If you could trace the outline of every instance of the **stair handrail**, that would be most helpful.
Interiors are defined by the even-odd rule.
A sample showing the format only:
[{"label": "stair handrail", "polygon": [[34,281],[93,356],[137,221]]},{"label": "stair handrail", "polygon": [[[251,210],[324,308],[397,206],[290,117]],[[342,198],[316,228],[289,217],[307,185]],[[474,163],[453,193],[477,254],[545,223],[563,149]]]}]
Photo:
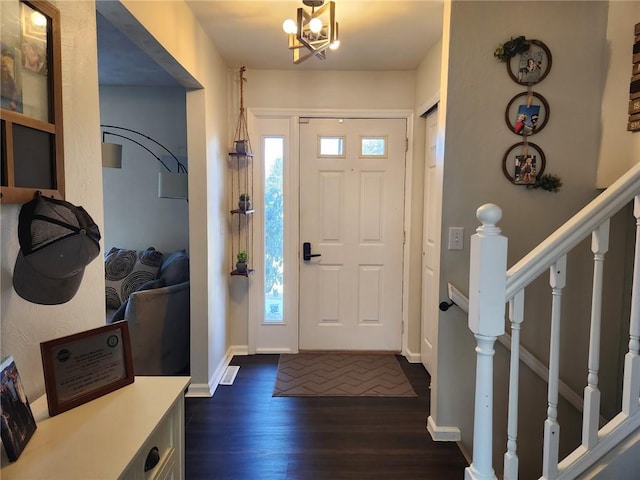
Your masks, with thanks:
[{"label": "stair handrail", "polygon": [[519,261],[507,270],[506,297],[507,301],[543,273],[561,256],[567,253],[588,236],[600,225],[634,199],[640,189],[640,162],[630,169],[614,183],[577,213]]},{"label": "stair handrail", "polygon": [[[553,288],[553,302],[551,314],[551,337],[549,357],[549,380],[547,417],[544,430],[543,478],[574,478],[587,464],[578,467],[584,453],[577,449],[559,465],[559,425],[557,418],[560,348],[559,343],[562,293],[566,284],[566,261],[568,252],[595,232],[606,231],[604,238],[608,238],[609,219],[633,200],[636,226],[636,254],[632,298],[633,303],[640,297],[640,266],[638,252],[640,246],[640,163],[633,167],[513,266],[506,271],[506,241],[497,225],[503,213],[497,205],[485,204],[478,208],[476,215],[481,224],[471,238],[471,256],[469,280],[469,327],[476,339],[476,380],[473,448],[473,461],[465,471],[465,480],[497,479],[492,463],[491,449],[493,434],[492,414],[493,402],[493,344],[504,332],[504,302],[509,302],[512,327],[518,334],[523,318],[524,289],[548,269],[550,273],[549,285]],[[599,438],[608,427],[619,437],[640,426],[640,347],[640,315],[631,310],[629,351],[625,357],[625,375],[621,414],[595,433],[595,447],[600,446],[604,454],[615,445],[616,436],[610,433]],[[517,418],[517,395],[512,398],[511,389],[518,386],[519,336],[514,335],[516,349],[512,351],[510,378],[508,450],[505,454],[504,469],[505,478],[517,478],[518,460],[516,452],[517,419],[512,426],[512,418]],[[592,386],[590,357],[590,373],[591,403],[587,404],[587,388],[585,388],[585,408],[590,414],[583,423],[583,447],[592,451],[593,412],[599,412],[597,377],[598,361],[594,365],[596,377]],[[599,336],[599,315],[592,316],[590,329],[596,325]],[[592,243],[595,262],[599,254],[593,246],[599,244],[594,235]],[[590,341],[590,356],[593,347],[593,337]],[[597,279],[594,272],[594,292]]]}]

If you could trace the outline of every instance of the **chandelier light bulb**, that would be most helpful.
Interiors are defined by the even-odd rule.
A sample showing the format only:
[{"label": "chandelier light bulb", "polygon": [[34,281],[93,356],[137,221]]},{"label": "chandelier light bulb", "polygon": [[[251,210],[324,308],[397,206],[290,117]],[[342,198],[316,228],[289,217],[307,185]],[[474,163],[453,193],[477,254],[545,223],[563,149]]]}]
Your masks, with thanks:
[{"label": "chandelier light bulb", "polygon": [[337,21],[334,26],[334,39],[332,43],[331,43],[329,47],[330,49],[334,50],[338,49],[340,45],[339,34],[339,29]]},{"label": "chandelier light bulb", "polygon": [[295,21],[291,19],[286,19],[283,23],[283,29],[285,33],[290,34],[296,34],[297,32],[297,26]]},{"label": "chandelier light bulb", "polygon": [[323,25],[322,20],[316,17],[315,17],[310,20],[309,25],[309,29],[315,34],[316,34],[320,33],[323,27]]}]

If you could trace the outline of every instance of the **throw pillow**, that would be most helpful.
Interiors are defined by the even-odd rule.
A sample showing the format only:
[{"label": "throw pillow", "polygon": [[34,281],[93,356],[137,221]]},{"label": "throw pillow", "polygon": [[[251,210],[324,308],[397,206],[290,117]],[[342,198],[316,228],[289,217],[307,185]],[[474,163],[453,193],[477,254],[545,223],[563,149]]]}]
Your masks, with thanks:
[{"label": "throw pillow", "polygon": [[[142,291],[155,289],[160,288],[166,286],[166,282],[162,279],[157,279],[146,282],[135,291]],[[116,311],[113,315],[109,323],[113,323],[119,321],[124,320],[125,316],[126,308],[130,299],[128,297]]]},{"label": "throw pillow", "polygon": [[145,283],[156,278],[162,262],[163,254],[151,247],[146,250],[138,252],[114,247],[110,250],[105,259],[106,308],[118,308],[128,299],[129,295]]},{"label": "throw pillow", "polygon": [[159,273],[159,277],[164,279],[166,281],[166,285],[173,285],[185,282],[189,280],[189,259],[184,249],[172,253],[164,259],[162,266]]}]

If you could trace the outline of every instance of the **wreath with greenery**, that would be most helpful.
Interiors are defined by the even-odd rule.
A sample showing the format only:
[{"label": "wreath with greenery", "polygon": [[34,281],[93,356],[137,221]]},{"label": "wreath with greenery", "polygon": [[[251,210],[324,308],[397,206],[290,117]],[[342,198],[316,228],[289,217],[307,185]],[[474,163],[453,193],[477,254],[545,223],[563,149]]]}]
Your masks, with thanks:
[{"label": "wreath with greenery", "polygon": [[501,62],[507,62],[516,55],[524,53],[530,48],[530,42],[523,36],[518,36],[507,41],[497,47],[494,52],[494,56]]},{"label": "wreath with greenery", "polygon": [[548,191],[552,192],[557,193],[563,184],[561,179],[559,176],[551,174],[545,174],[538,177],[533,185],[528,186],[528,188],[538,189],[539,188]]}]

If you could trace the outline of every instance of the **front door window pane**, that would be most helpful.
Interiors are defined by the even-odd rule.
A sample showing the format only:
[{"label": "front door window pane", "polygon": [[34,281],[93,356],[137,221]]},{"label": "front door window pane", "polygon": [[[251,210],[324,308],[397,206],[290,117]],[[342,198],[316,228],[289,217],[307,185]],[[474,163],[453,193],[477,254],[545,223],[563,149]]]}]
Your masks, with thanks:
[{"label": "front door window pane", "polygon": [[340,136],[320,136],[319,139],[319,156],[324,157],[344,157],[344,138]]},{"label": "front door window pane", "polygon": [[360,156],[364,158],[365,157],[387,157],[387,152],[386,148],[387,146],[386,137],[361,137],[361,149]]}]

